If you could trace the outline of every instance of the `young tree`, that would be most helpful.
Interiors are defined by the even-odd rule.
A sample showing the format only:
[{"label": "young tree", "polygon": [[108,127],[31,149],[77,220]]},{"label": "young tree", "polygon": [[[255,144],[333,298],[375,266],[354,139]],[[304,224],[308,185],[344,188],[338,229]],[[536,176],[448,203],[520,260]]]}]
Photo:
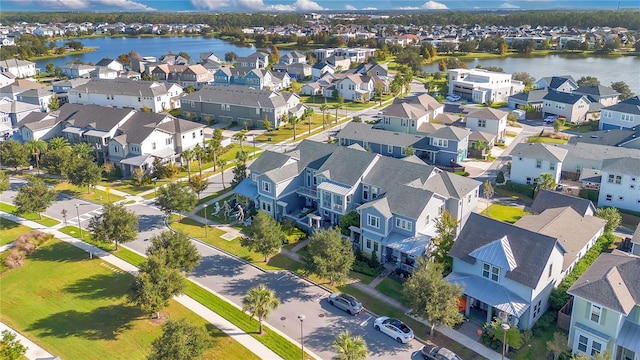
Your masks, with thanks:
[{"label": "young tree", "polygon": [[522,335],[517,327],[510,327],[506,332],[506,338],[505,336],[505,331],[502,327],[502,321],[496,317],[491,323],[488,328],[488,332],[489,337],[504,344],[503,341],[506,339],[506,352],[509,352],[509,348],[519,349],[523,344],[524,340]]},{"label": "young tree", "polygon": [[39,163],[41,154],[47,150],[48,145],[45,141],[41,140],[31,140],[24,143],[24,149],[30,153],[35,159],[37,170],[39,174]]},{"label": "young tree", "polygon": [[65,175],[68,171],[72,158],[72,151],[70,147],[65,148],[53,149],[50,146],[48,151],[41,156],[40,165],[42,168],[50,174],[61,175]]},{"label": "young tree", "polygon": [[619,93],[620,93],[620,100],[626,100],[634,96],[635,95],[631,90],[629,86],[623,81],[619,81],[617,82],[612,82],[610,86],[611,88]]},{"label": "young tree", "polygon": [[86,186],[90,194],[90,188],[95,185],[101,180],[102,172],[101,168],[92,159],[85,157],[73,157],[70,162],[68,170],[66,174],[67,179],[74,185],[81,187]]},{"label": "young tree", "polygon": [[200,358],[211,345],[210,337],[202,327],[191,324],[184,319],[176,320],[171,319],[162,325],[162,335],[152,342],[152,351],[147,360],[188,360]]},{"label": "young tree", "polygon": [[169,305],[169,300],[174,296],[182,293],[185,285],[183,277],[177,269],[173,269],[167,266],[164,257],[149,256],[145,262],[140,265],[138,277],[133,282],[131,287],[132,291],[129,295],[129,301],[139,307],[146,313],[150,314],[154,314],[159,318],[159,312],[164,308]]},{"label": "young tree", "polygon": [[248,236],[241,238],[241,245],[261,254],[264,256],[264,261],[266,264],[268,257],[278,252],[282,246],[285,236],[278,222],[265,211],[260,210],[253,218],[252,224],[248,230]]},{"label": "young tree", "polygon": [[333,228],[331,229],[314,232],[310,238],[307,247],[307,253],[304,258],[307,269],[320,277],[328,279],[332,285],[342,282],[347,279],[348,275],[352,268],[355,258],[350,240],[343,240],[339,228]]},{"label": "young tree", "polygon": [[59,109],[61,105],[60,106],[60,101],[58,97],[54,94],[50,99],[50,103],[49,103],[48,107],[50,111],[55,111]]},{"label": "young tree", "polygon": [[605,233],[611,233],[621,224],[622,218],[619,212],[616,208],[610,207],[604,208],[598,208],[596,211],[596,216],[607,221],[607,223],[605,226]]},{"label": "young tree", "polygon": [[3,330],[1,334],[2,337],[0,341],[0,358],[7,360],[18,360],[23,358],[26,353],[27,349],[17,338],[16,334],[8,330]]},{"label": "young tree", "polygon": [[48,64],[47,62],[46,69],[45,67],[47,73],[50,74],[52,74],[54,72],[55,68],[54,64],[50,62]]},{"label": "young tree", "polygon": [[102,170],[106,175],[109,180],[110,180],[112,175],[115,168],[113,162],[109,161],[105,161],[102,165]]},{"label": "young tree", "polygon": [[14,200],[14,203],[17,209],[16,211],[18,214],[27,213],[38,213],[41,220],[42,218],[41,212],[42,213],[56,200],[57,192],[46,185],[42,179],[35,177],[31,177],[28,184],[25,185],[20,188]]},{"label": "young tree", "polygon": [[486,179],[483,185],[483,194],[485,198],[486,202],[487,210],[489,206],[489,201],[494,194],[494,190],[490,180]]},{"label": "young tree", "polygon": [[[242,161],[237,161],[233,171],[234,176],[231,182],[231,186],[233,187],[237,185],[244,180],[247,176],[247,168],[244,162]],[[224,164],[220,166],[224,167]]]},{"label": "young tree", "polygon": [[415,148],[412,146],[407,146],[409,147],[405,148],[405,156],[408,157],[409,157],[415,154]]},{"label": "young tree", "polygon": [[208,186],[208,182],[205,178],[204,180],[200,175],[196,175],[189,180],[189,184],[191,188],[197,195],[198,199],[200,199],[200,195]]},{"label": "young tree", "polygon": [[137,181],[138,186],[142,186],[145,175],[145,172],[140,167],[136,167],[133,171],[132,177]]},{"label": "young tree", "polygon": [[554,178],[552,174],[548,173],[541,173],[538,179],[537,180],[537,185],[539,189],[544,190],[554,190],[556,186],[556,183]]},{"label": "young tree", "polygon": [[71,150],[71,148],[70,144],[68,140],[62,137],[56,137],[49,140],[48,146],[48,150],[51,151],[59,150],[63,149],[67,150]]},{"label": "young tree", "polygon": [[263,121],[262,120],[262,125],[267,133],[268,134],[272,132],[273,130],[273,128],[270,120],[269,120],[267,115],[265,115],[265,117]]},{"label": "young tree", "polygon": [[173,212],[177,212],[181,214],[184,212],[188,212],[193,210],[198,200],[196,194],[192,192],[190,188],[184,183],[177,182],[175,183],[171,183],[164,187],[161,187],[158,192],[157,202],[161,210],[168,216]]},{"label": "young tree", "polygon": [[239,131],[232,136],[233,139],[239,142],[240,148],[242,151],[243,149],[243,142],[247,140],[246,131]]},{"label": "young tree", "polygon": [[443,270],[447,273],[451,271],[452,267],[452,259],[448,254],[452,247],[456,236],[456,231],[458,224],[458,220],[456,217],[452,216],[450,212],[444,210],[440,218],[435,219],[435,224],[437,236],[433,241],[434,248],[432,252],[432,257],[434,261],[443,265]]},{"label": "young tree", "polygon": [[75,144],[72,147],[74,154],[78,156],[76,157],[81,157],[85,158],[90,159],[95,150],[92,146],[87,143],[83,142]]},{"label": "young tree", "polygon": [[268,288],[263,284],[261,284],[249,290],[243,299],[243,311],[249,312],[252,317],[256,317],[259,322],[259,334],[263,334],[263,320],[267,318],[272,310],[276,309],[280,305],[280,301],[273,290]]},{"label": "young tree", "polygon": [[191,178],[191,163],[193,160],[195,156],[195,151],[192,149],[184,149],[181,155],[187,165],[188,177],[189,181]]},{"label": "young tree", "polygon": [[0,142],[0,158],[3,165],[14,168],[15,168],[16,172],[20,167],[28,167],[32,154],[25,150],[23,145],[13,139],[4,142]]},{"label": "young tree", "polygon": [[553,360],[557,360],[560,355],[570,350],[567,344],[567,336],[560,332],[555,332],[553,335],[553,339],[546,342],[546,346],[547,350],[553,354]]},{"label": "young tree", "polygon": [[[220,171],[221,181],[223,186],[223,190],[226,190],[226,184],[224,179],[224,175],[225,167],[227,164],[227,160],[222,159],[218,159],[216,162],[217,167],[221,169]],[[236,166],[233,171],[234,175],[234,178],[232,182],[232,186],[234,185],[233,182],[236,181],[236,170],[238,170],[238,174],[242,173],[237,169],[241,166],[244,166],[239,163]],[[246,167],[245,165],[244,171],[244,178],[241,179],[247,178],[246,177]]]},{"label": "young tree", "polygon": [[1,194],[5,191],[10,189],[10,178],[8,174],[5,171],[1,170],[0,171],[0,194]]},{"label": "young tree", "polygon": [[295,115],[291,115],[289,118],[289,124],[291,124],[293,128],[293,139],[295,142],[297,135],[297,125],[300,121],[302,119]]},{"label": "young tree", "polygon": [[90,220],[89,227],[94,239],[104,243],[115,243],[117,251],[119,244],[135,240],[138,233],[138,216],[133,212],[129,211],[122,205],[106,204],[103,208],[103,213],[95,216]]},{"label": "young tree", "polygon": [[368,351],[366,343],[362,336],[351,336],[350,332],[347,330],[337,334],[331,346],[338,352],[337,360],[366,360],[368,353]]},{"label": "young tree", "polygon": [[202,177],[202,160],[205,155],[206,155],[206,151],[207,150],[198,144],[194,147],[193,151],[196,158],[198,162],[199,174],[200,177]]},{"label": "young tree", "polygon": [[458,302],[459,298],[462,294],[461,288],[457,285],[452,284],[442,278],[443,268],[441,264],[431,262],[423,257],[418,259],[415,270],[405,283],[404,287],[404,291],[411,304],[412,308],[416,315],[424,318],[431,324],[430,335],[433,335],[433,331],[436,326],[442,325],[450,327],[464,320],[458,309]]},{"label": "young tree", "polygon": [[200,262],[201,256],[197,249],[184,233],[168,230],[150,238],[151,245],[147,250],[147,254],[160,257],[164,257],[165,263],[168,267],[181,271],[188,276]]},{"label": "young tree", "polygon": [[214,171],[218,170],[217,169],[217,158],[220,153],[222,149],[222,141],[224,137],[220,128],[216,128],[213,132],[212,139],[208,140],[206,145],[209,155],[213,161]]}]

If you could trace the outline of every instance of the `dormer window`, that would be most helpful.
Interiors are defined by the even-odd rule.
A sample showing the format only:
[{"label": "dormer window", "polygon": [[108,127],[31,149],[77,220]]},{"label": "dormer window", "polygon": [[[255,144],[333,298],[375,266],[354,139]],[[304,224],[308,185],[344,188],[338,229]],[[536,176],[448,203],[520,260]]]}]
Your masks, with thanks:
[{"label": "dormer window", "polygon": [[483,263],[482,276],[493,281],[498,282],[499,278],[500,268],[497,267],[488,263]]}]

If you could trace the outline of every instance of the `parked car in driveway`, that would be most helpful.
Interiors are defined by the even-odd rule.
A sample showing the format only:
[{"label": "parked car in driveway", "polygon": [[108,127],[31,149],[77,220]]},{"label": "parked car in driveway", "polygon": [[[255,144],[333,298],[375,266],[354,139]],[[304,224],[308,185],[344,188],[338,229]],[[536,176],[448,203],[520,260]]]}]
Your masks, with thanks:
[{"label": "parked car in driveway", "polygon": [[558,117],[554,115],[550,115],[546,117],[545,117],[543,121],[545,123],[554,123],[557,118]]},{"label": "parked car in driveway", "polygon": [[347,312],[348,314],[355,315],[362,311],[363,309],[362,303],[360,302],[354,297],[350,295],[342,293],[334,293],[329,296],[328,301],[331,305],[335,306]]},{"label": "parked car in driveway", "polygon": [[431,342],[427,342],[422,348],[420,352],[422,356],[425,360],[460,360],[462,359],[450,350],[442,347],[437,346]]},{"label": "parked car in driveway", "polygon": [[414,338],[414,334],[411,328],[399,320],[385,316],[377,318],[374,322],[374,329],[383,333],[393,338],[400,343],[406,343],[410,341]]},{"label": "parked car in driveway", "polygon": [[461,100],[461,97],[457,95],[448,95],[445,99],[449,101],[453,101],[452,102]]}]

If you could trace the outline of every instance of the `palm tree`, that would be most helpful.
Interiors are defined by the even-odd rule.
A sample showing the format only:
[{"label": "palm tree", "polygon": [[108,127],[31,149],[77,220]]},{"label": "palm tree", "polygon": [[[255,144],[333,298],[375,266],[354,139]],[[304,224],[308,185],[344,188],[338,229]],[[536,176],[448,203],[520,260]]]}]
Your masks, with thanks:
[{"label": "palm tree", "polygon": [[213,161],[214,167],[214,171],[216,171],[217,165],[217,157],[221,149],[221,142],[223,138],[221,130],[217,129],[214,131],[212,139],[207,141],[207,150],[211,156]]},{"label": "palm tree", "polygon": [[362,360],[366,359],[368,352],[365,340],[360,336],[352,336],[348,330],[342,332],[337,335],[332,345],[334,349],[338,352],[337,360]]},{"label": "palm tree", "polygon": [[187,149],[183,151],[181,155],[187,164],[188,176],[189,181],[191,178],[191,168],[190,170],[191,163],[195,155],[195,151],[192,149]]},{"label": "palm tree", "polygon": [[325,128],[325,123],[326,125],[325,118],[325,113],[329,108],[329,106],[325,103],[320,106],[320,110],[322,111],[322,121],[323,131]]},{"label": "palm tree", "polygon": [[291,115],[289,118],[289,122],[293,127],[293,139],[295,142],[296,138],[297,134],[296,135],[297,123],[301,120],[295,115]]},{"label": "palm tree", "polygon": [[342,108],[342,104],[340,103],[334,103],[336,104],[332,105],[332,109],[335,109],[335,122],[337,125],[338,121],[338,110]]},{"label": "palm tree", "polygon": [[570,350],[567,345],[567,336],[560,332],[555,332],[553,335],[553,339],[546,342],[547,350],[553,353],[553,360],[557,360],[561,354]]},{"label": "palm tree", "polygon": [[218,159],[216,163],[217,165],[221,170],[220,174],[223,187],[223,190],[226,190],[226,187],[224,179],[224,171],[225,171],[224,167],[226,166],[227,162],[226,160],[222,159]]},{"label": "palm tree", "polygon": [[90,145],[88,143],[80,142],[82,143],[74,144],[72,147],[75,154],[80,157],[89,157],[94,152],[94,148]]},{"label": "palm tree", "polygon": [[199,145],[201,144],[197,144],[193,150],[198,162],[199,172],[200,177],[202,177],[202,158],[205,156],[206,152],[204,148]]},{"label": "palm tree", "polygon": [[314,112],[312,108],[306,108],[304,111],[303,117],[306,122],[307,120],[308,126],[308,133],[310,136],[311,132],[311,128],[312,118]]},{"label": "palm tree", "polygon": [[233,135],[233,139],[234,139],[239,142],[241,150],[243,149],[243,142],[247,140],[246,132],[244,131],[239,131]]},{"label": "palm tree", "polygon": [[36,167],[39,175],[39,161],[41,153],[47,150],[48,145],[45,141],[41,140],[31,140],[24,143],[24,148],[31,153],[32,156],[34,156],[36,163]]},{"label": "palm tree", "polygon": [[556,182],[552,174],[548,173],[542,173],[537,180],[538,186],[539,189],[546,190],[551,190],[555,189],[556,185]]},{"label": "palm tree", "polygon": [[276,309],[280,305],[280,301],[276,296],[274,291],[268,288],[263,284],[261,284],[249,290],[243,300],[243,311],[246,311],[250,313],[251,317],[257,317],[259,324],[259,334],[263,334],[263,320],[267,318],[272,310]]},{"label": "palm tree", "polygon": [[48,146],[49,150],[53,151],[63,149],[72,149],[68,140],[62,137],[55,137],[50,140]]}]

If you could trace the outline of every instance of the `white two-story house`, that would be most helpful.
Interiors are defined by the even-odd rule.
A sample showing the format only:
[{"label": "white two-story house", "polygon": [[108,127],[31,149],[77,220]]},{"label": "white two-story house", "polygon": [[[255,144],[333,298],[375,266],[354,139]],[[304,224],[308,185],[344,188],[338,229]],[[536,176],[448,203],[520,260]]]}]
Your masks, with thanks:
[{"label": "white two-story house", "polygon": [[493,72],[482,69],[451,69],[447,71],[449,78],[449,84],[448,95],[457,95],[465,99],[478,103],[507,101],[508,97],[524,90],[524,83],[513,79],[511,74]]},{"label": "white two-story house", "polygon": [[640,258],[617,252],[615,253],[603,253],[598,258],[567,291],[573,298],[568,344],[574,354],[585,354],[590,358],[608,351],[612,359],[631,360],[640,360],[640,276]]},{"label": "white two-story house", "polygon": [[625,157],[603,159],[601,172],[602,176],[598,201],[598,207],[613,207],[635,211],[640,211],[640,158]]},{"label": "white two-story house", "polygon": [[466,117],[466,127],[472,131],[477,131],[494,135],[497,141],[503,141],[506,135],[507,119],[508,113],[503,111],[487,107],[481,108],[471,108]]},{"label": "white two-story house", "polygon": [[548,173],[552,175],[556,183],[559,183],[561,172],[563,162],[568,152],[567,150],[556,146],[539,143],[522,143],[516,145],[511,154],[511,163],[510,180],[516,183],[531,185],[536,183],[542,173]]},{"label": "white two-story house", "polygon": [[441,104],[427,93],[401,99],[399,98],[394,99],[393,103],[382,110],[381,119],[378,125],[382,127],[386,130],[412,134],[421,133],[420,129],[423,125],[428,123],[444,112],[444,105]]}]

